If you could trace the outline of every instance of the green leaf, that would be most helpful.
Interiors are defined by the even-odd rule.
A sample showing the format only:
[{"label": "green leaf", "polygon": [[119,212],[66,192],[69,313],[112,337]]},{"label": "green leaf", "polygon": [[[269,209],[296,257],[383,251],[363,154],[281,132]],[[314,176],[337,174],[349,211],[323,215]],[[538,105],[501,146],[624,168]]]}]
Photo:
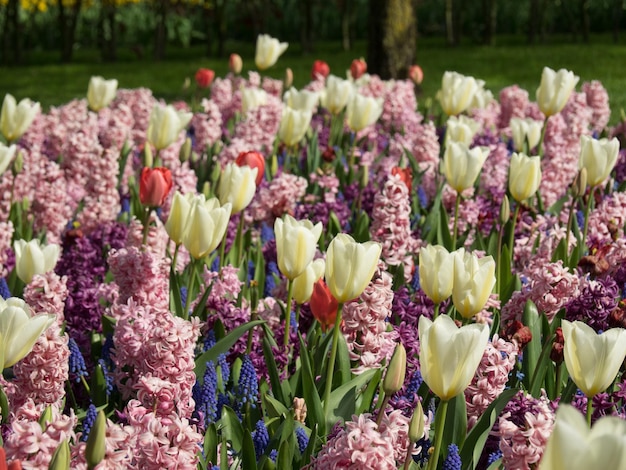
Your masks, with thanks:
[{"label": "green leaf", "polygon": [[281,384],[280,376],[272,349],[266,334],[263,335],[262,346],[271,386],[272,393],[281,403],[286,403],[286,399],[291,397],[285,395],[283,391],[284,386],[289,387],[289,382],[285,380],[286,384]]},{"label": "green leaf", "polygon": [[532,336],[531,340],[525,347],[523,356],[522,371],[524,375],[523,383],[526,389],[530,390],[530,383],[540,355],[542,347],[541,340],[541,324],[538,312],[534,303],[528,299],[524,308],[522,323],[529,328]]},{"label": "green leaf", "polygon": [[517,389],[509,389],[503,391],[486,409],[468,434],[463,445],[460,450],[459,454],[464,465],[464,470],[475,469],[477,465],[484,446],[493,426],[507,403],[517,394]]},{"label": "green leaf", "polygon": [[452,235],[451,235],[448,223],[448,217],[442,203],[441,211],[440,209],[439,214],[439,220],[437,226],[437,240],[438,244],[443,245],[449,251],[453,251],[457,248],[452,246]]},{"label": "green leaf", "polygon": [[170,307],[171,311],[175,312],[176,316],[184,317],[184,315],[181,295],[180,290],[180,286],[178,277],[173,267],[170,271]]},{"label": "green leaf", "polygon": [[339,372],[341,380],[341,384],[348,382],[351,378],[352,375],[351,370],[351,363],[348,349],[347,344],[343,336],[341,334],[338,342],[337,357],[337,363],[336,367],[335,372]]},{"label": "green leaf", "polygon": [[220,421],[222,435],[227,441],[231,442],[234,450],[238,453],[242,448],[244,432],[241,422],[235,412],[229,406],[224,406],[222,409],[222,413]]},{"label": "green leaf", "polygon": [[242,468],[253,470],[257,470],[256,454],[253,440],[250,431],[245,431],[243,434],[243,442],[241,455],[242,459]]},{"label": "green leaf", "polygon": [[341,420],[349,420],[355,412],[359,401],[362,397],[362,390],[376,373],[377,369],[370,369],[356,376],[351,380],[332,391],[328,407],[328,414],[326,417],[326,429],[331,429],[334,424]]},{"label": "green leaf", "polygon": [[442,443],[442,448],[447,449],[450,444],[454,443],[461,449],[466,437],[467,427],[467,414],[465,398],[464,394],[460,394],[449,401]]},{"label": "green leaf", "polygon": [[206,429],[205,434],[203,445],[204,454],[205,458],[205,462],[215,464],[217,463],[217,454],[218,442],[217,429],[215,423],[211,423]]},{"label": "green leaf", "polygon": [[[94,369],[91,381],[91,397],[93,402],[96,407],[106,405],[107,401],[107,385],[104,371],[101,364],[97,364]],[[3,411],[5,410],[4,404],[0,400],[0,405]]]},{"label": "green leaf", "polygon": [[7,396],[6,395],[4,389],[4,387],[0,387],[0,410],[2,419],[1,423],[6,424],[7,422],[8,416],[10,409]]},{"label": "green leaf", "polygon": [[224,337],[218,341],[215,345],[196,359],[196,365],[194,371],[197,377],[203,377],[206,367],[206,363],[213,360],[216,364],[220,354],[225,353],[229,350],[242,335],[252,328],[264,323],[264,320],[255,320],[244,324],[234,329]]},{"label": "green leaf", "polygon": [[365,211],[361,211],[358,216],[355,225],[352,235],[355,240],[360,243],[363,243],[370,240],[370,235],[369,231],[370,225],[370,219],[368,215]]},{"label": "green leaf", "polygon": [[319,436],[326,436],[326,423],[324,417],[324,413],[320,397],[316,385],[315,378],[312,373],[309,353],[300,334],[300,345],[301,343],[300,357],[302,364],[301,370],[303,391],[304,397],[306,403],[309,422],[313,426],[318,425]]},{"label": "green leaf", "polygon": [[275,398],[268,393],[266,393],[261,397],[267,410],[267,415],[271,418],[276,417],[285,416],[289,415],[290,411],[285,405]]}]

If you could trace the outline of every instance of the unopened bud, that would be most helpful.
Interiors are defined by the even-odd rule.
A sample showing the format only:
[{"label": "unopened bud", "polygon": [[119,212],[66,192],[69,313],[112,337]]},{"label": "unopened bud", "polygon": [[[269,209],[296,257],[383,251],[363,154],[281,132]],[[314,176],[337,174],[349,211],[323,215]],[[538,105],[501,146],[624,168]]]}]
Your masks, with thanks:
[{"label": "unopened bud", "polygon": [[502,226],[508,222],[510,218],[510,206],[508,197],[505,195],[503,199],[501,204],[499,216],[500,222]]},{"label": "unopened bud", "polygon": [[274,153],[271,158],[270,171],[270,175],[272,178],[277,174],[278,168],[278,160],[276,155]]},{"label": "unopened bud", "polygon": [[283,89],[287,89],[292,86],[293,80],[293,73],[291,69],[289,68],[288,67],[285,71],[284,85]]},{"label": "unopened bud", "polygon": [[576,176],[572,185],[572,193],[574,197],[580,197],[584,195],[586,191],[587,181],[587,170],[583,167]]},{"label": "unopened bud", "polygon": [[402,343],[398,343],[395,349],[388,366],[383,383],[383,390],[386,396],[390,396],[392,395],[402,388],[405,379],[406,369],[406,351]]},{"label": "unopened bud", "polygon": [[360,188],[364,188],[368,185],[369,181],[369,166],[363,166],[361,167],[360,176]]},{"label": "unopened bud", "polygon": [[146,142],[144,146],[143,155],[143,163],[145,167],[152,168],[154,162],[152,150],[150,144]]},{"label": "unopened bud", "polygon": [[425,424],[425,418],[423,408],[420,401],[417,399],[417,404],[415,409],[411,420],[409,425],[408,436],[411,442],[417,442],[423,437]]},{"label": "unopened bud", "polygon": [[179,157],[180,161],[184,163],[184,162],[189,160],[191,156],[192,148],[191,138],[187,137],[184,143],[181,147],[179,154]]},{"label": "unopened bud", "polygon": [[237,75],[241,72],[243,63],[240,55],[235,53],[232,53],[229,58],[229,69],[233,74]]},{"label": "unopened bud", "polygon": [[307,413],[307,408],[304,398],[294,397],[293,401],[294,419],[300,423],[304,423],[306,419]]},{"label": "unopened bud", "polygon": [[20,150],[15,158],[13,162],[12,169],[13,176],[17,176],[17,174],[21,173],[23,169],[24,161],[24,157],[22,151]]},{"label": "unopened bud", "polygon": [[85,458],[87,463],[88,469],[93,469],[104,459],[106,451],[106,417],[103,410],[100,410],[93,426],[90,431],[85,450]]},{"label": "unopened bud", "polygon": [[39,420],[39,423],[44,433],[46,429],[48,424],[52,422],[53,419],[52,410],[51,406],[47,406],[42,413]]},{"label": "unopened bud", "polygon": [[48,468],[50,470],[69,470],[70,466],[70,452],[68,440],[66,439],[59,444],[53,455]]},{"label": "unopened bud", "polygon": [[211,194],[211,186],[209,182],[207,181],[205,181],[202,188],[202,194],[206,197],[204,198],[209,199]]}]

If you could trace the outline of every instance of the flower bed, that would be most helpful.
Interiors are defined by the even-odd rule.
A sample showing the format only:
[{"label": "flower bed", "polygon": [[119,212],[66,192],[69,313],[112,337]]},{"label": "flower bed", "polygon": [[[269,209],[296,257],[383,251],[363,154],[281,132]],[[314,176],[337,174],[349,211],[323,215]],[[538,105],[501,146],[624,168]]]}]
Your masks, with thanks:
[{"label": "flower bed", "polygon": [[[328,67],[316,60],[312,81],[301,92],[255,72],[240,76],[241,60],[233,56],[228,77],[199,70],[193,103],[162,104],[147,89],[117,90],[117,82],[93,78],[86,96],[44,113],[33,103],[5,98],[0,126],[6,145],[0,145],[0,294],[0,341],[2,352],[2,440],[7,462],[23,468],[304,468],[464,468],[626,468],[623,365],[626,349],[623,291],[625,287],[626,152],[619,150],[624,126],[608,129],[609,97],[599,81],[580,84],[572,72],[544,70],[535,100],[515,85],[505,88],[495,100],[480,80],[450,72],[444,75],[436,109],[418,110],[420,70],[412,68],[413,81],[385,81],[367,73],[363,60],[353,62],[347,80],[329,74]],[[260,70],[273,65],[285,47],[266,37],[259,42],[256,61]]]}]

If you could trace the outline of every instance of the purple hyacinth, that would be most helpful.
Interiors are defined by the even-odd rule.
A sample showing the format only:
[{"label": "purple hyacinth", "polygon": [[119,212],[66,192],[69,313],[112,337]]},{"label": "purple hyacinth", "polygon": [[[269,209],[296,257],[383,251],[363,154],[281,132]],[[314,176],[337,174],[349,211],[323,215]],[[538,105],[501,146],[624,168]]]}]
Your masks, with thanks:
[{"label": "purple hyacinth", "polygon": [[619,286],[612,277],[603,277],[591,282],[585,286],[579,296],[570,301],[566,308],[566,319],[572,321],[582,321],[598,332],[604,331],[610,327],[608,322],[610,313],[617,307],[620,291]]}]

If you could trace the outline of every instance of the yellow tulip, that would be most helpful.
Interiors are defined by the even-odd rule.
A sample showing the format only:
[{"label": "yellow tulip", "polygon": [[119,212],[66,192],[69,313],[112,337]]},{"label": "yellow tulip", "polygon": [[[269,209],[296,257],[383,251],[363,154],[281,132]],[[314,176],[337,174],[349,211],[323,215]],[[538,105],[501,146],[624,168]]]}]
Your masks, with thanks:
[{"label": "yellow tulip", "polygon": [[330,113],[335,115],[340,113],[345,108],[353,93],[355,93],[354,85],[350,81],[342,79],[333,75],[327,76],[326,87],[321,96],[321,103]]},{"label": "yellow tulip", "polygon": [[11,163],[12,162],[18,148],[14,145],[7,146],[1,143],[0,144],[0,176],[4,173]]},{"label": "yellow tulip", "polygon": [[268,96],[264,89],[249,87],[251,88],[244,88],[241,93],[242,107],[242,113],[245,114],[249,111],[263,105],[267,104]]},{"label": "yellow tulip", "polygon": [[587,175],[587,183],[591,186],[597,185],[605,181],[609,176],[617,161],[620,146],[617,137],[610,140],[606,139],[596,139],[585,135],[581,137],[581,150],[579,162],[579,169],[585,168]]},{"label": "yellow tulip", "polygon": [[312,116],[311,111],[301,111],[293,109],[289,107],[284,107],[278,133],[279,139],[286,145],[290,147],[299,143],[306,133],[309,128]]},{"label": "yellow tulip", "polygon": [[511,156],[509,172],[509,190],[514,199],[520,203],[535,194],[539,187],[542,175],[540,157],[536,156],[530,157],[522,153],[513,153]]},{"label": "yellow tulip", "polygon": [[169,105],[165,106],[158,104],[153,107],[150,115],[149,124],[146,137],[148,142],[150,143],[158,150],[164,149],[173,143],[178,137],[180,133],[189,123],[192,117],[192,113],[185,112],[176,110],[173,106]]},{"label": "yellow tulip", "polygon": [[234,163],[229,163],[224,169],[220,177],[218,189],[218,196],[221,204],[232,203],[232,214],[238,213],[249,205],[256,191],[256,177],[259,169],[246,166],[239,166]]},{"label": "yellow tulip", "polygon": [[462,116],[452,116],[448,118],[446,125],[446,132],[445,137],[446,143],[453,142],[461,143],[469,147],[472,143],[474,136],[481,128],[481,124],[469,117],[461,115]]},{"label": "yellow tulip", "polygon": [[316,259],[311,262],[304,271],[304,272],[294,279],[293,284],[293,298],[297,303],[301,304],[309,301],[313,292],[314,284],[323,276],[325,268],[325,261],[322,259]]},{"label": "yellow tulip", "polygon": [[321,222],[315,225],[310,220],[297,220],[286,214],[284,219],[276,219],[274,228],[276,239],[276,245],[278,266],[280,270],[288,279],[293,280],[302,274],[314,258],[317,244],[323,228]]},{"label": "yellow tulip", "polygon": [[346,118],[348,126],[353,132],[357,132],[375,123],[381,115],[383,110],[383,100],[362,95],[358,93],[354,93],[348,102],[346,112]]},{"label": "yellow tulip", "polygon": [[473,186],[476,179],[482,168],[489,154],[489,148],[485,147],[476,147],[469,149],[465,144],[450,141],[445,150],[441,166],[441,171],[444,174],[449,185],[459,193]]},{"label": "yellow tulip", "polygon": [[215,197],[205,201],[204,195],[198,195],[192,201],[187,220],[182,237],[182,243],[189,252],[191,256],[196,259],[200,259],[214,251],[222,240],[226,231],[230,217],[232,205],[228,202],[220,206],[220,202]]},{"label": "yellow tulip", "polygon": [[419,357],[422,377],[431,390],[443,401],[447,401],[462,393],[470,383],[481,360],[489,338],[489,327],[485,324],[473,324],[457,327],[454,321],[447,315],[440,315],[434,322],[424,316],[420,316],[418,329],[420,348]]},{"label": "yellow tulip", "polygon": [[485,83],[472,77],[465,76],[456,72],[446,71],[443,76],[441,89],[437,92],[437,97],[443,110],[446,115],[450,116],[459,114],[468,109],[473,100],[476,93]]},{"label": "yellow tulip", "polygon": [[168,218],[165,224],[165,229],[171,240],[175,242],[176,245],[180,245],[182,242],[184,230],[187,222],[191,207],[192,194],[188,194],[187,197],[182,195],[179,191],[176,191],[173,197]]},{"label": "yellow tulip", "polygon": [[339,303],[344,303],[358,297],[368,285],[376,269],[382,249],[381,245],[376,242],[357,243],[349,234],[338,234],[330,243],[327,250],[325,273],[325,279],[331,293]]},{"label": "yellow tulip", "polygon": [[118,81],[116,79],[106,80],[100,76],[92,76],[89,83],[87,95],[87,100],[90,108],[94,111],[98,111],[108,106],[115,97],[118,85]]},{"label": "yellow tulip", "polygon": [[605,416],[596,421],[590,429],[580,411],[568,404],[560,404],[556,412],[556,418],[553,430],[547,444],[539,466],[539,470],[577,470],[600,469],[626,469],[626,420],[611,416]]},{"label": "yellow tulip", "polygon": [[257,38],[255,57],[255,64],[259,70],[264,70],[270,67],[276,63],[278,59],[285,51],[289,47],[287,42],[282,43],[278,40],[266,34],[260,34]]},{"label": "yellow tulip", "polygon": [[298,91],[292,87],[284,94],[283,99],[284,104],[295,110],[302,111],[314,112],[318,106],[319,100],[319,93],[311,91],[305,90]]},{"label": "yellow tulip", "polygon": [[580,321],[571,322],[562,320],[562,329],[564,340],[564,347],[563,351],[565,363],[570,376],[579,389],[588,397],[592,397],[608,388],[614,380],[626,356],[626,330],[619,328],[611,328],[598,335],[591,327]]},{"label": "yellow tulip", "polygon": [[454,255],[446,250],[446,248],[440,245],[428,245],[420,249],[419,258],[419,272],[420,286],[424,292],[435,304],[439,304],[450,296],[453,288],[454,274]]},{"label": "yellow tulip", "polygon": [[5,96],[0,115],[0,130],[9,143],[15,141],[24,134],[40,111],[40,104],[31,100],[26,98],[17,103],[14,97],[10,94],[6,94]]},{"label": "yellow tulip", "polygon": [[5,368],[10,367],[16,363],[28,354],[41,334],[56,321],[55,315],[40,315],[32,316],[30,309],[26,303],[21,299],[17,298],[10,298],[5,300],[0,297],[0,367]]},{"label": "yellow tulip", "polygon": [[454,257],[454,279],[452,293],[453,304],[461,316],[468,319],[475,315],[483,309],[491,293],[496,281],[495,274],[495,262],[492,256],[487,256],[480,259],[472,253],[464,252],[466,251],[462,248],[453,253]]},{"label": "yellow tulip", "polygon": [[530,118],[523,119],[519,118],[512,118],[510,121],[510,126],[514,147],[516,151],[521,152],[525,150],[525,143],[528,142],[528,151],[535,148],[539,142],[543,125],[543,121],[536,121]]},{"label": "yellow tulip", "polygon": [[549,117],[560,112],[566,104],[579,79],[573,72],[563,69],[561,69],[557,72],[548,67],[544,67],[542,74],[540,85],[536,92],[536,97],[539,108],[546,117]]},{"label": "yellow tulip", "polygon": [[26,284],[30,283],[35,275],[40,274],[44,274],[55,268],[60,252],[60,246],[55,244],[50,244],[46,246],[42,246],[39,240],[35,239],[28,242],[24,240],[18,240],[14,242],[15,262],[15,267],[18,277]]}]

